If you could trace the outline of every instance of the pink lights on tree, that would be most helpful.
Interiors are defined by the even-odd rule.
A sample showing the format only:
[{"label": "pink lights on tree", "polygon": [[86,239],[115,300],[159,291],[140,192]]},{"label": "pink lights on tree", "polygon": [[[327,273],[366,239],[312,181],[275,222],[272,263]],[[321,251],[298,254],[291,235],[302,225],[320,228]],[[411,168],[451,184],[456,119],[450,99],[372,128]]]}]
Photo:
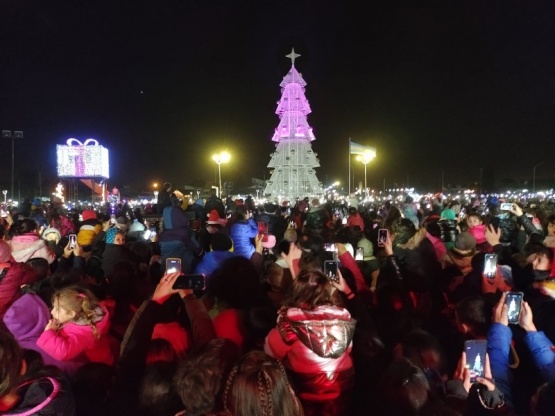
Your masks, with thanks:
[{"label": "pink lights on tree", "polygon": [[291,59],[292,64],[291,68],[280,84],[282,96],[278,103],[276,114],[280,117],[280,121],[271,140],[276,142],[276,149],[268,166],[276,168],[266,186],[265,193],[278,199],[289,199],[320,194],[322,190],[322,184],[318,181],[313,168],[319,166],[317,155],[312,152],[310,141],[316,140],[312,128],[308,124],[306,116],[312,112],[305,94],[306,83],[295,67],[295,59],[301,56],[292,49],[291,53],[285,56]]}]

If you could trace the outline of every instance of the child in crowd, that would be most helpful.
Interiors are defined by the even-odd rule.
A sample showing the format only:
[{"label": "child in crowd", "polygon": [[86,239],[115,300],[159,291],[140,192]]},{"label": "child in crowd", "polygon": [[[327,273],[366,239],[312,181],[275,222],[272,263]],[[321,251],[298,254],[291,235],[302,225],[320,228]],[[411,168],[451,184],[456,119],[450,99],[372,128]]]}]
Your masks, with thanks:
[{"label": "child in crowd", "polygon": [[71,360],[84,363],[91,362],[99,362],[112,365],[114,360],[107,335],[110,327],[109,315],[106,309],[102,307],[93,294],[89,290],[73,287],[62,289],[52,296],[52,316],[36,344],[54,358],[61,361]]},{"label": "child in crowd", "polygon": [[487,252],[489,246],[486,240],[485,234],[486,226],[483,222],[481,216],[477,213],[469,213],[466,220],[468,227],[468,232],[475,238],[476,242],[476,250],[483,252]]},{"label": "child in crowd", "polygon": [[545,239],[543,243],[548,247],[552,247],[553,249],[555,246],[555,214],[552,214],[547,217],[546,222],[547,222],[546,229],[546,235]]}]

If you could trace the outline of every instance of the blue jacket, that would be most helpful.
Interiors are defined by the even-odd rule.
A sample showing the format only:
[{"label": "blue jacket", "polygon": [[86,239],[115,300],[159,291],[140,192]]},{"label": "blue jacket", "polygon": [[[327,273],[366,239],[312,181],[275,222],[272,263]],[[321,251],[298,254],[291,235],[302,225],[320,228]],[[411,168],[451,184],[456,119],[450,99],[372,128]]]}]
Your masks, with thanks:
[{"label": "blue jacket", "polygon": [[189,217],[181,207],[174,206],[170,206],[163,209],[163,230],[160,234],[159,239],[159,243],[181,241],[194,255],[198,255],[202,252],[202,248],[193,237],[193,235],[189,225]]},{"label": "blue jacket", "polygon": [[203,274],[206,276],[211,276],[218,267],[226,260],[230,258],[235,257],[235,253],[227,251],[211,251],[206,253],[202,260],[196,267],[194,271],[195,274]]},{"label": "blue jacket", "polygon": [[251,218],[244,222],[244,221],[233,224],[230,231],[230,236],[233,241],[234,249],[234,254],[250,259],[255,250],[255,248],[251,242],[251,239],[255,238],[258,232],[258,227],[254,220]]},{"label": "blue jacket", "polygon": [[553,344],[541,330],[536,332],[528,332],[524,338],[524,342],[528,347],[533,357],[535,363],[545,381],[547,382],[555,380],[555,353],[550,348]]},{"label": "blue jacket", "polygon": [[496,387],[502,392],[509,407],[514,408],[514,403],[510,386],[512,379],[512,374],[509,365],[510,349],[512,337],[512,331],[508,326],[498,323],[493,323],[488,333],[487,340],[487,349],[492,375],[495,381]]}]

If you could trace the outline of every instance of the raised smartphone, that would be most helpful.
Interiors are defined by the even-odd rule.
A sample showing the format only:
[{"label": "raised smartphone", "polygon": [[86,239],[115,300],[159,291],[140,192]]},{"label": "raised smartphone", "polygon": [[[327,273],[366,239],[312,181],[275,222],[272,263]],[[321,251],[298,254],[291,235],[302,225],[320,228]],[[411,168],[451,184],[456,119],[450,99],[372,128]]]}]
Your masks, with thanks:
[{"label": "raised smartphone", "polygon": [[483,272],[485,277],[489,279],[494,279],[496,275],[497,263],[497,255],[495,254],[486,254],[485,257],[484,264],[484,268]]},{"label": "raised smartphone", "polygon": [[328,260],[327,259],[324,263],[324,273],[330,280],[335,282],[339,282],[339,278],[337,273],[338,267],[338,261]]},{"label": "raised smartphone", "polygon": [[77,238],[76,234],[70,234],[69,237],[69,245],[70,249],[74,249],[76,246]]},{"label": "raised smartphone", "polygon": [[181,259],[179,258],[167,258],[166,261],[166,273],[172,273],[181,272]]},{"label": "raised smartphone", "polygon": [[205,276],[202,274],[192,274],[188,275],[184,275],[178,276],[173,285],[171,289],[185,289],[200,290],[204,290],[206,286],[205,283]]},{"label": "raised smartphone", "polygon": [[511,324],[518,324],[522,305],[523,297],[523,292],[508,292],[506,296],[506,300],[508,321]]},{"label": "raised smartphone", "polygon": [[476,382],[476,377],[484,377],[485,371],[485,364],[487,348],[487,341],[483,340],[467,340],[464,345],[466,356],[466,368],[468,368],[470,372],[470,382],[472,383]]},{"label": "raised smartphone", "polygon": [[388,236],[388,230],[386,229],[379,229],[378,232],[378,246],[382,247],[385,246]]}]

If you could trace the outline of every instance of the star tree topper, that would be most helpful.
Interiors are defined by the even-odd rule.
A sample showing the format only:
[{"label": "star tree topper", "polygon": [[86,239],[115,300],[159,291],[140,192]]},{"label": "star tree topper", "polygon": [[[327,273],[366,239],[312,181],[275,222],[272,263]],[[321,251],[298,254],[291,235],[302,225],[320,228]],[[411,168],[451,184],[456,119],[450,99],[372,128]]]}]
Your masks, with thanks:
[{"label": "star tree topper", "polygon": [[296,54],[294,50],[294,48],[292,48],[292,50],[290,54],[286,55],[286,57],[290,58],[292,62],[292,66],[294,66],[295,60],[296,58],[301,56],[300,54]]}]

